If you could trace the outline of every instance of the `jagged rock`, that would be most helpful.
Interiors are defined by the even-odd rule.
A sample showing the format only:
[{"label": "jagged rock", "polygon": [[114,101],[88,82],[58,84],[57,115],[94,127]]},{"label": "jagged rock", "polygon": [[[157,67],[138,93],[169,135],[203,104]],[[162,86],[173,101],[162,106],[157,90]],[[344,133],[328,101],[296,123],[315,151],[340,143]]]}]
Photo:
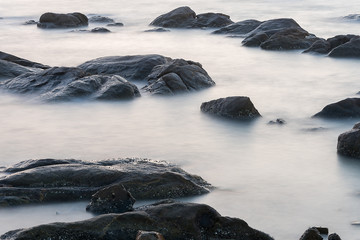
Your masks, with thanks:
[{"label": "jagged rock", "polygon": [[300,238],[300,240],[323,240],[323,239],[320,234],[320,232],[315,228],[309,228],[309,230],[308,228]]},{"label": "jagged rock", "polygon": [[15,63],[22,66],[27,67],[43,69],[46,69],[50,68],[49,66],[27,60],[13,55],[0,51],[0,60],[4,60],[10,62]]},{"label": "jagged rock", "polygon": [[197,195],[208,193],[211,185],[198,176],[192,175],[173,165],[163,162],[156,162],[144,159],[129,159],[109,160],[94,162],[89,162],[77,160],[62,160],[48,159],[39,161],[33,160],[8,168],[12,174],[7,175],[0,180],[0,197],[8,196],[17,197],[28,197],[30,203],[51,202],[57,201],[90,200],[91,196],[101,189],[110,185],[121,184],[137,199],[150,199],[173,198]]},{"label": "jagged rock", "polygon": [[339,135],[338,140],[337,148],[337,152],[342,155],[356,158],[360,158],[360,123],[358,123],[354,125],[354,126],[351,130],[346,132]]},{"label": "jagged rock", "polygon": [[114,27],[123,27],[124,25],[124,24],[120,22],[115,22],[117,23],[110,23],[105,26]]},{"label": "jagged rock", "polygon": [[72,13],[62,14],[48,12],[43,14],[42,14],[37,25],[40,28],[72,28],[76,27],[87,26],[88,24],[88,19],[84,14],[77,12]]},{"label": "jagged rock", "polygon": [[55,67],[36,73],[27,73],[1,83],[0,87],[8,91],[13,93],[30,94],[35,98],[45,101],[67,101],[76,99],[116,100],[133,98],[140,96],[139,90],[136,86],[120,76],[114,75],[89,75],[81,69],[77,68],[59,67]]},{"label": "jagged rock", "polygon": [[341,240],[340,236],[338,234],[334,233],[333,233],[328,236],[328,240]]},{"label": "jagged rock", "polygon": [[210,101],[202,103],[200,108],[203,112],[234,119],[252,119],[261,116],[257,110],[254,106],[249,97],[237,96],[232,97],[222,98],[215,100]]},{"label": "jagged rock", "polygon": [[0,78],[10,78],[18,76],[22,74],[30,72],[34,72],[36,70],[31,68],[22,66],[9,61],[1,60],[0,61]]},{"label": "jagged rock", "polygon": [[316,113],[313,117],[332,118],[356,118],[360,117],[360,98],[348,98],[338,102],[330,104],[324,107],[320,112]]},{"label": "jagged rock", "polygon": [[219,13],[205,13],[197,15],[191,8],[186,6],[184,7],[180,7],[158,17],[150,23],[150,25],[168,28],[210,28],[223,27],[233,23],[228,15],[223,14]]},{"label": "jagged rock", "polygon": [[137,233],[136,240],[165,240],[163,236],[160,233],[151,231],[152,232],[146,231],[141,231],[141,230]]},{"label": "jagged rock", "polygon": [[245,221],[237,218],[223,217],[214,209],[204,204],[184,203],[173,202],[155,205],[142,210],[135,211],[119,214],[109,214],[103,215],[84,221],[69,223],[55,223],[37,226],[31,228],[12,231],[4,234],[0,238],[4,240],[10,239],[14,240],[25,239],[61,239],[65,240],[76,239],[84,239],[93,240],[97,239],[110,240],[122,240],[135,239],[139,230],[148,231],[154,231],[162,234],[165,239],[179,240],[188,239],[200,240],[207,239],[231,239],[254,240],[273,240],[269,235],[249,227]]},{"label": "jagged rock", "polygon": [[88,18],[88,21],[92,23],[112,23],[116,22],[112,19],[111,18],[97,15],[96,16],[92,16]]},{"label": "jagged rock", "polygon": [[111,32],[109,29],[101,27],[98,27],[93,29],[89,32],[96,33],[107,33]]},{"label": "jagged rock", "polygon": [[168,62],[162,65],[155,66],[152,71],[147,78],[149,84],[143,89],[153,94],[162,94],[160,95],[174,94],[180,92],[185,92],[193,90],[198,90],[209,87],[210,87],[216,84],[202,67],[200,63],[198,63],[181,59],[175,59]]},{"label": "jagged rock", "polygon": [[122,184],[116,184],[111,186],[104,188],[100,190],[93,195],[92,196],[91,201],[86,208],[86,210],[91,212],[100,214],[115,213],[121,213],[131,211],[133,210],[133,205],[135,202],[135,200],[131,194],[131,193],[126,190]]},{"label": "jagged rock", "polygon": [[215,34],[229,34],[240,35],[244,35],[252,31],[258,27],[262,22],[257,20],[251,19],[250,20],[246,20],[234,23],[231,24],[221,28],[213,32]]}]

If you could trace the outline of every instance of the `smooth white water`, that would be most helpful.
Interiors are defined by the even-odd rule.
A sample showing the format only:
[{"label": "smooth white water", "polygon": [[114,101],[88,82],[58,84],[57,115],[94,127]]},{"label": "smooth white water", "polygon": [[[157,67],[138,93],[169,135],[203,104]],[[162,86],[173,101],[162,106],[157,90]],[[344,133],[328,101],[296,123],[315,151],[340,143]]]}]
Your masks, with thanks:
[{"label": "smooth white water", "polygon": [[[341,133],[350,129],[359,119],[340,121],[327,121],[310,118],[327,104],[349,97],[354,97],[360,89],[360,62],[356,60],[331,59],[327,57],[302,54],[298,51],[278,52],[242,47],[240,39],[228,38],[210,34],[211,30],[173,30],[167,33],[143,33],[154,18],[179,6],[188,5],[198,13],[213,11],[229,14],[234,22],[250,18],[264,20],[283,17],[292,17],[305,29],[321,37],[327,38],[339,34],[360,34],[360,22],[343,21],[340,17],[355,13],[360,7],[360,1],[350,0],[345,2],[281,0],[269,1],[227,1],[223,0],[193,1],[169,1],[161,0],[156,3],[142,0],[124,1],[88,1],[0,0],[0,50],[31,60],[54,66],[75,66],[97,57],[116,55],[129,55],[155,53],[175,58],[182,58],[200,62],[217,84],[215,87],[198,92],[170,97],[143,96],[131,101],[106,103],[102,102],[76,102],[56,104],[43,104],[31,102],[27,98],[1,93],[0,98],[0,166],[7,166],[23,160],[49,157],[94,160],[123,157],[140,157],[165,160],[179,165],[189,172],[199,175],[218,188],[211,194],[186,200],[209,204],[224,215],[242,218],[251,226],[270,234],[277,240],[298,239],[309,226],[325,226],[346,240],[360,240],[360,227],[351,225],[352,221],[360,221],[360,161],[339,156],[336,152],[337,137]],[[73,221],[92,217],[84,211],[86,203],[67,203],[4,209],[0,209],[0,234],[18,228],[56,221]],[[67,30],[42,30],[32,26],[21,25],[27,20],[36,19],[46,11],[94,13],[111,17],[125,24],[124,28],[109,28],[114,32],[109,34],[72,33]],[[242,123],[215,118],[202,114],[199,109],[202,102],[232,95],[248,95],[264,118],[251,122]],[[286,126],[268,125],[267,122],[281,117],[287,121]]]}]

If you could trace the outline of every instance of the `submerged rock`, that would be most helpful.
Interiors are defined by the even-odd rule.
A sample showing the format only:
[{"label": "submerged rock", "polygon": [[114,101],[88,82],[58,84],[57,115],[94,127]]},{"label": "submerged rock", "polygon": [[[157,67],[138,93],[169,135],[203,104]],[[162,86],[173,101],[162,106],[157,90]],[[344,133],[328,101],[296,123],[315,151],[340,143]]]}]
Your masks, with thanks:
[{"label": "submerged rock", "polygon": [[251,19],[250,20],[246,20],[234,23],[231,24],[221,28],[213,32],[213,34],[229,34],[240,35],[244,35],[252,31],[258,27],[262,22],[257,20]]},{"label": "submerged rock", "polygon": [[260,114],[254,106],[249,97],[237,96],[232,97],[222,98],[215,100],[210,101],[202,103],[200,108],[203,112],[234,119],[251,119],[262,116]]},{"label": "submerged rock", "polygon": [[185,7],[180,7],[158,17],[150,23],[150,25],[168,28],[212,28],[223,27],[233,23],[228,15],[223,14],[219,13],[205,13],[197,15],[190,7],[184,6]]},{"label": "submerged rock", "polygon": [[38,22],[34,20],[29,20],[25,22],[24,25],[33,25],[38,24]]},{"label": "submerged rock", "polygon": [[351,130],[344,133],[340,134],[338,138],[337,151],[339,154],[350,157],[359,158],[360,158],[360,123],[358,123],[354,125],[354,126]]},{"label": "submerged rock", "polygon": [[316,113],[313,117],[329,118],[359,118],[360,116],[360,98],[348,98],[338,102],[330,104],[324,107],[320,112]]},{"label": "submerged rock", "polygon": [[87,26],[88,24],[88,18],[83,14],[78,12],[63,14],[48,12],[43,14],[42,14],[37,25],[40,28],[72,28],[76,27]]},{"label": "submerged rock", "polygon": [[279,119],[269,121],[268,124],[272,125],[279,124],[277,125],[282,125],[286,124],[286,121],[284,119],[278,118]]},{"label": "submerged rock", "polygon": [[111,18],[97,15],[96,16],[92,16],[88,18],[88,21],[92,23],[112,23],[116,22]]},{"label": "submerged rock", "polygon": [[350,14],[348,15],[343,17],[343,19],[350,20],[360,21],[360,14]]},{"label": "submerged rock", "polygon": [[96,33],[107,33],[111,32],[109,29],[101,27],[98,27],[93,29],[89,32]]},{"label": "submerged rock", "polygon": [[147,30],[144,31],[146,32],[170,32],[170,30],[163,28],[159,27],[161,28],[155,28]]},{"label": "submerged rock", "polygon": [[150,206],[141,210],[119,214],[109,214],[103,215],[84,221],[69,223],[55,223],[42,225],[26,229],[22,229],[8,232],[1,236],[1,239],[10,239],[14,240],[21,239],[33,239],[35,235],[37,239],[88,239],[121,240],[136,239],[139,230],[148,231],[154,231],[160,234],[166,239],[178,240],[189,239],[199,240],[206,239],[231,239],[254,240],[273,240],[270,236],[264,233],[249,227],[245,221],[237,218],[223,217],[214,209],[207,205],[203,204],[169,202]]},{"label": "submerged rock", "polygon": [[120,22],[115,22],[117,23],[110,23],[105,26],[114,27],[123,27],[124,25],[124,24]]},{"label": "submerged rock", "polygon": [[[94,162],[89,162],[77,160],[57,160],[48,159],[47,160],[32,160],[28,165],[26,162],[19,166],[15,166],[11,168],[13,173],[6,176],[0,180],[0,197],[8,196],[17,197],[28,197],[30,203],[50,202],[59,201],[70,201],[84,199],[90,200],[91,196],[101,189],[114,184],[122,185],[133,195],[135,199],[150,199],[173,198],[197,195],[208,193],[211,185],[198,176],[192,175],[173,165],[163,162],[156,162],[144,159],[129,159],[109,160]],[[20,170],[23,168],[27,170]]]}]

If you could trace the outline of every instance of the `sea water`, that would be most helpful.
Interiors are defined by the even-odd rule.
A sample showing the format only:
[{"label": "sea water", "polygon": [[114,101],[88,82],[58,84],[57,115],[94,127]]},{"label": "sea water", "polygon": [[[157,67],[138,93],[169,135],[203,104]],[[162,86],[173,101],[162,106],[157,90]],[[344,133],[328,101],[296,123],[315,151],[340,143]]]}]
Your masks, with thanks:
[{"label": "sea water", "polygon": [[[326,105],[350,97],[356,97],[360,87],[360,61],[352,59],[332,59],[326,56],[303,54],[299,51],[266,51],[256,48],[246,48],[241,45],[241,39],[211,34],[211,30],[173,30],[163,33],[145,33],[154,18],[179,6],[189,6],[198,13],[219,12],[230,15],[233,21],[252,19],[265,20],[284,17],[293,18],[306,30],[320,37],[328,38],[340,34],[360,34],[360,22],[345,20],[341,18],[360,10],[360,2],[353,0],[342,2],[295,0],[242,0],[156,1],[134,0],[130,1],[112,0],[99,1],[73,0],[58,1],[42,0],[0,0],[0,37],[1,51],[52,66],[75,66],[97,57],[156,53],[173,58],[181,58],[200,62],[216,83],[214,87],[197,92],[163,97],[146,95],[130,101],[114,102],[77,102],[50,104],[34,102],[25,97],[0,93],[0,166],[8,166],[23,160],[42,158],[72,158],[86,160],[97,160],[126,157],[141,157],[167,161],[178,165],[191,173],[199,175],[217,188],[207,195],[182,200],[208,204],[224,215],[243,219],[251,226],[267,233],[279,240],[298,239],[307,228],[313,226],[326,226],[332,232],[337,232],[343,239],[360,240],[360,227],[350,223],[360,220],[360,161],[340,156],[336,153],[337,135],[350,129],[359,119],[329,121],[310,118]],[[0,209],[0,234],[10,230],[57,221],[75,221],[92,217],[85,210],[86,202],[42,205]],[[113,18],[126,26],[119,28],[108,28],[113,32],[108,34],[96,34],[73,32],[67,29],[55,30],[38,29],[35,25],[22,25],[28,19],[38,20],[41,14],[48,11],[64,13],[79,11],[85,14],[96,14]],[[260,119],[250,122],[238,122],[211,117],[200,112],[201,102],[228,96],[248,96],[262,115]],[[271,125],[267,123],[280,117],[287,122],[283,125]],[[101,25],[91,23],[88,29]]]}]

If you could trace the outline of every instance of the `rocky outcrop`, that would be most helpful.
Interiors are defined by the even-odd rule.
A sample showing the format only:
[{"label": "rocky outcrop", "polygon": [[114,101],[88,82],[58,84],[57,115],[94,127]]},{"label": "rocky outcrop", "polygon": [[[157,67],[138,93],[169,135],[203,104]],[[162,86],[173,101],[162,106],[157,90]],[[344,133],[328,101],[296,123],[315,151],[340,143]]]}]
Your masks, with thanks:
[{"label": "rocky outcrop", "polygon": [[135,200],[131,194],[131,193],[126,190],[123,185],[119,184],[115,184],[100,190],[93,195],[92,194],[91,202],[87,205],[86,210],[95,213],[99,214],[116,213],[121,213],[131,211],[133,210],[133,205],[135,202]]},{"label": "rocky outcrop", "polygon": [[298,23],[292,19],[286,18],[282,18],[280,19],[274,19],[262,22],[260,25],[246,35],[246,38],[242,42],[244,46],[255,47],[259,46],[263,49],[270,50],[283,50],[304,49],[308,48],[319,39],[316,36],[307,32],[306,30],[302,29]]},{"label": "rocky outcrop", "polygon": [[43,225],[26,229],[11,231],[1,236],[0,239],[10,239],[14,240],[21,239],[61,239],[65,240],[76,239],[84,239],[93,240],[97,239],[110,240],[121,240],[136,239],[139,230],[146,231],[153,231],[159,233],[166,239],[178,240],[189,239],[199,240],[206,239],[231,239],[254,240],[272,240],[271,236],[252,228],[244,221],[237,218],[223,217],[214,209],[207,205],[201,204],[170,202],[155,204],[136,211],[119,214],[108,214],[99,216],[85,221],[70,223],[55,223]]},{"label": "rocky outcrop", "polygon": [[149,24],[151,25],[160,27],[171,28],[217,28],[226,26],[233,23],[228,15],[223,14],[219,13],[204,13],[198,15],[190,8],[186,6],[184,7],[180,7],[158,17]]},{"label": "rocky outcrop", "polygon": [[86,26],[88,25],[88,18],[83,14],[78,12],[63,14],[48,12],[43,14],[42,14],[37,25],[40,28],[72,28]]},{"label": "rocky outcrop", "polygon": [[169,94],[175,94],[179,92],[186,92],[194,90],[198,90],[210,87],[216,84],[202,67],[200,63],[195,62],[191,61],[187,61],[182,59],[174,59],[176,60],[171,60],[164,64],[160,65],[154,67],[151,73],[147,76],[148,85],[144,87],[144,90],[154,94],[168,95]]},{"label": "rocky outcrop", "polygon": [[316,113],[313,117],[329,118],[359,118],[360,116],[360,98],[348,98],[338,102],[330,104],[324,107],[320,112]]},{"label": "rocky outcrop", "polygon": [[221,28],[213,32],[213,34],[226,34],[239,35],[243,35],[247,34],[257,28],[262,22],[257,20],[251,19],[247,20],[246,20],[234,23]]},{"label": "rocky outcrop", "polygon": [[0,180],[0,197],[28,197],[29,203],[35,203],[59,201],[90,200],[91,196],[101,189],[115,184],[124,186],[133,195],[135,199],[152,199],[173,198],[197,195],[201,194],[208,193],[211,185],[198,176],[192,175],[173,165],[163,162],[158,162],[142,159],[130,159],[108,160],[93,162],[89,162],[77,160],[59,160],[48,159],[44,160],[32,160],[13,167],[9,168],[11,173]]},{"label": "rocky outcrop", "polygon": [[224,117],[235,119],[243,119],[243,120],[256,118],[261,116],[260,114],[254,106],[249,97],[237,96],[232,97],[222,98],[215,100],[210,101],[202,103],[200,108],[202,112],[203,112],[219,116]]},{"label": "rocky outcrop", "polygon": [[337,152],[342,155],[350,157],[359,158],[360,158],[360,123],[358,123],[354,125],[354,126],[351,130],[346,132],[339,135],[338,139],[337,148]]},{"label": "rocky outcrop", "polygon": [[3,60],[0,60],[0,78],[12,78],[20,75],[26,73],[35,71],[36,70],[28,67],[25,67],[15,63]]},{"label": "rocky outcrop", "polygon": [[80,68],[54,67],[43,71],[34,73],[27,73],[1,83],[0,88],[4,89],[10,92],[15,93],[28,94],[33,97],[45,101],[67,101],[75,99],[111,100],[129,99],[140,96],[139,90],[136,86],[125,79],[117,75],[90,75],[81,69]]}]

